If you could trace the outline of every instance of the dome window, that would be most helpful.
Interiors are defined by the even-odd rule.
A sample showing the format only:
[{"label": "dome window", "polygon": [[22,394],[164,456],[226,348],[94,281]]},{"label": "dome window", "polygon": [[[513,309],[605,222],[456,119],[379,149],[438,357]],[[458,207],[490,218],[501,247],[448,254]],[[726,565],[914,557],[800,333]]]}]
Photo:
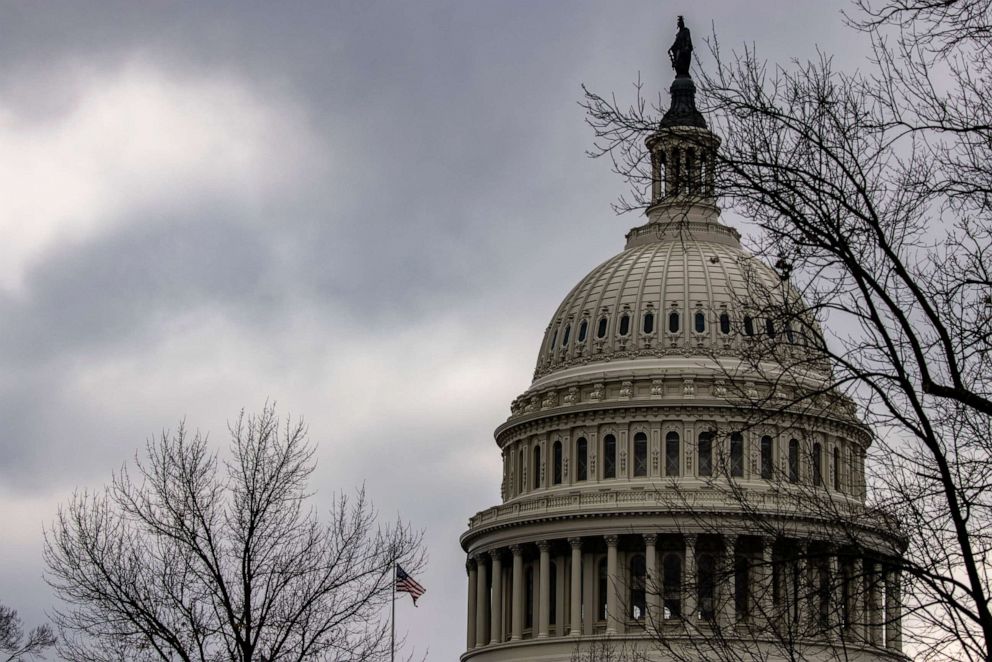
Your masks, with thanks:
[{"label": "dome window", "polygon": [[621,317],[619,327],[619,335],[623,336],[627,336],[630,331],[630,315],[625,313]]},{"label": "dome window", "polygon": [[821,443],[813,443],[812,458],[812,476],[814,486],[823,486],[822,461],[823,463]]},{"label": "dome window", "polygon": [[558,331],[556,329],[553,334],[549,347],[549,351],[553,351],[557,344]]},{"label": "dome window", "polygon": [[647,436],[643,433],[637,433],[634,438],[634,477],[646,477],[648,472],[647,449]]},{"label": "dome window", "polygon": [[536,445],[533,449],[532,480],[532,489],[537,489],[541,487],[541,473],[540,469],[541,461],[541,449],[540,445]]},{"label": "dome window", "polygon": [[649,312],[644,315],[643,322],[643,334],[649,334],[653,333],[654,329],[654,314],[651,312]]},{"label": "dome window", "polygon": [[743,435],[739,432],[732,432],[730,442],[730,473],[732,477],[743,477],[744,473],[744,442]]},{"label": "dome window", "polygon": [[701,311],[697,311],[694,317],[694,328],[697,333],[703,333],[705,330],[705,314]]},{"label": "dome window", "polygon": [[566,347],[569,344],[571,326],[569,324],[565,326],[562,343],[562,347]]},{"label": "dome window", "polygon": [[713,463],[712,448],[713,433],[709,431],[704,431],[699,434],[697,447],[698,459],[697,465],[698,467],[698,475],[702,477],[707,477],[712,476]]},{"label": "dome window", "polygon": [[744,331],[746,336],[750,337],[754,337],[754,328],[753,319],[749,316],[745,316],[743,321]]},{"label": "dome window", "polygon": [[795,439],[791,439],[789,443],[788,458],[788,469],[789,481],[793,483],[799,483],[799,464],[800,460],[799,455],[799,442]]},{"label": "dome window", "polygon": [[560,440],[554,442],[553,449],[553,463],[552,482],[554,485],[558,485],[562,483],[563,473],[563,448]]},{"label": "dome window", "polygon": [[772,437],[766,435],[761,438],[760,445],[760,466],[761,478],[768,480],[772,478],[774,469],[773,458],[773,441]]},{"label": "dome window", "polygon": [[767,318],[765,322],[765,326],[766,334],[772,340],[775,336],[775,329],[773,320],[771,318]]},{"label": "dome window", "polygon": [[833,481],[835,490],[840,491],[842,487],[841,482],[841,457],[840,450],[836,445],[833,449]]},{"label": "dome window", "polygon": [[586,481],[588,472],[588,443],[585,437],[580,437],[576,443],[576,462],[575,481]]},{"label": "dome window", "polygon": [[678,311],[672,311],[669,315],[669,333],[678,333],[680,329],[680,317]]},{"label": "dome window", "polygon": [[731,330],[731,324],[729,314],[724,311],[720,316],[719,320],[720,328],[721,333],[725,335],[729,334]]},{"label": "dome window", "polygon": [[785,330],[786,335],[788,343],[795,344],[795,336],[792,327],[790,323],[786,323]]},{"label": "dome window", "polygon": [[597,339],[604,339],[607,333],[607,328],[608,322],[606,317],[601,317],[598,323],[597,334]]},{"label": "dome window", "polygon": [[614,435],[609,434],[604,437],[604,448],[603,475],[604,479],[609,478],[616,478],[617,443]]},{"label": "dome window", "polygon": [[577,342],[581,343],[585,342],[587,333],[588,324],[587,320],[582,320],[579,326]]},{"label": "dome window", "polygon": [[680,475],[680,442],[679,433],[672,431],[666,435],[665,448],[665,475],[671,477],[676,477]]}]

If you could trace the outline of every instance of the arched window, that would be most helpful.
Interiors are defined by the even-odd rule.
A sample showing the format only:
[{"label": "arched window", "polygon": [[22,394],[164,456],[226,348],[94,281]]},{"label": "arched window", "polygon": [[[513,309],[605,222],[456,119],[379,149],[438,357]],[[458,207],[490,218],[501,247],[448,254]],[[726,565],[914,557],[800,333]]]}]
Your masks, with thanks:
[{"label": "arched window", "polygon": [[705,315],[702,311],[698,311],[695,313],[694,324],[694,328],[697,333],[703,333],[705,330]]},{"label": "arched window", "polygon": [[563,451],[561,441],[556,441],[553,445],[553,471],[552,482],[556,485],[561,484],[563,471]]},{"label": "arched window", "polygon": [[841,481],[841,455],[839,447],[835,446],[833,450],[833,477],[834,489],[840,492],[842,488]]},{"label": "arched window", "polygon": [[602,557],[597,566],[597,620],[604,621],[607,617],[607,600],[609,587],[608,583],[607,568],[607,557]]},{"label": "arched window", "polygon": [[519,452],[518,463],[516,477],[516,492],[518,495],[522,493],[524,484],[523,478],[524,472],[524,452],[522,448]]},{"label": "arched window", "polygon": [[705,553],[700,555],[698,559],[697,596],[697,603],[701,620],[712,621],[715,617],[715,595],[716,579],[715,575],[716,567],[715,560],[712,554]]},{"label": "arched window", "polygon": [[613,434],[609,434],[604,437],[603,470],[603,478],[616,478],[616,464],[617,456],[616,439]]},{"label": "arched window", "polygon": [[644,315],[643,322],[643,334],[649,334],[653,333],[654,329],[654,315],[652,312],[648,312]]},{"label": "arched window", "polygon": [[680,329],[680,317],[678,311],[672,311],[669,315],[669,333],[678,333]]},{"label": "arched window", "polygon": [[665,472],[666,476],[680,476],[680,438],[677,432],[671,431],[666,435],[665,458]]},{"label": "arched window", "polygon": [[774,443],[771,437],[766,435],[761,438],[760,445],[760,465],[761,477],[764,479],[772,479],[774,471]]},{"label": "arched window", "polygon": [[607,329],[608,321],[606,317],[601,317],[598,323],[597,332],[597,339],[604,339],[607,333]]},{"label": "arched window", "polygon": [[538,489],[541,485],[540,467],[541,465],[541,448],[539,444],[534,446],[533,451],[532,478],[532,489]]},{"label": "arched window", "polygon": [[795,343],[795,336],[791,324],[787,322],[785,327],[785,331],[788,343],[793,344]]},{"label": "arched window", "polygon": [[637,433],[634,437],[634,477],[640,477],[647,476],[648,471],[647,450],[647,436],[643,433]]},{"label": "arched window", "polygon": [[630,315],[625,313],[621,317],[619,327],[619,335],[624,336],[628,336],[630,329]]},{"label": "arched window", "polygon": [[799,453],[799,442],[795,439],[791,439],[789,443],[788,458],[788,467],[789,481],[796,484],[799,480],[799,464],[800,460]]},{"label": "arched window", "polygon": [[663,618],[668,619],[680,618],[682,614],[681,606],[682,588],[682,557],[676,553],[668,553],[663,557],[662,580],[663,604]]},{"label": "arched window", "polygon": [[732,477],[743,477],[744,471],[744,442],[743,435],[739,432],[732,432],[730,442],[730,473]]},{"label": "arched window", "polygon": [[587,480],[588,468],[588,443],[585,437],[580,437],[576,443],[576,465],[575,467],[576,473],[575,477],[576,481],[583,481]]},{"label": "arched window", "polygon": [[704,431],[699,434],[698,441],[698,475],[705,477],[711,476],[713,467],[712,454],[712,445],[713,433],[709,431]]},{"label": "arched window", "polygon": [[729,313],[723,312],[720,316],[719,320],[720,328],[721,333],[725,335],[729,334],[731,330],[731,325]]},{"label": "arched window", "polygon": [[581,320],[579,327],[577,341],[581,343],[585,342],[587,334],[588,323],[587,320]]},{"label": "arched window", "polygon": [[534,624],[534,608],[535,596],[537,592],[535,589],[535,573],[532,566],[528,566],[525,572],[525,592],[524,627],[528,628],[532,628]]},{"label": "arched window", "polygon": [[735,609],[737,620],[747,620],[750,612],[749,577],[749,565],[747,557],[743,556],[737,556],[734,561],[734,587]]},{"label": "arched window", "polygon": [[750,337],[754,336],[754,328],[753,319],[749,316],[745,316],[743,320],[744,331],[746,336]]},{"label": "arched window", "polygon": [[818,442],[813,444],[812,455],[812,475],[814,487],[823,485],[822,464],[822,449],[821,444]]},{"label": "arched window", "polygon": [[629,617],[635,620],[643,620],[645,617],[646,605],[646,569],[645,556],[638,554],[630,558],[629,569]]},{"label": "arched window", "polygon": [[566,347],[568,345],[570,337],[570,332],[571,328],[570,324],[567,324],[564,329],[562,344],[562,347]]},{"label": "arched window", "polygon": [[551,342],[549,346],[549,351],[553,352],[557,344],[558,331],[557,327],[553,333]]},{"label": "arched window", "polygon": [[775,334],[774,321],[770,318],[766,318],[765,323],[766,330],[766,334],[768,338],[774,338]]}]

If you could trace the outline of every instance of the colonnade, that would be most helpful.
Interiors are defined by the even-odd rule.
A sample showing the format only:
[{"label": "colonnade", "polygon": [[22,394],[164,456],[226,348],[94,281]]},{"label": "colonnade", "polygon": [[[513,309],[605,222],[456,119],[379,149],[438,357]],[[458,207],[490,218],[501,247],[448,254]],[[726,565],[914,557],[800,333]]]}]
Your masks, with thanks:
[{"label": "colonnade", "polygon": [[865,555],[810,540],[774,540],[768,536],[646,533],[553,539],[486,549],[468,558],[468,603],[467,646],[469,650],[527,639],[644,632],[683,625],[686,619],[700,627],[747,628],[781,627],[790,621],[800,637],[836,638],[842,630],[846,641],[901,651],[901,588],[898,570],[881,557]]}]

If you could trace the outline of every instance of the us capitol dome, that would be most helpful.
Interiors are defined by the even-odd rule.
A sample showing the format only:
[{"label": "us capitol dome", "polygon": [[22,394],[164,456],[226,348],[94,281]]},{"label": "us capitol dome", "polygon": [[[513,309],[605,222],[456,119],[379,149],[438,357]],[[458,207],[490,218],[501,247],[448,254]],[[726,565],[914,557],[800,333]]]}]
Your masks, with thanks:
[{"label": "us capitol dome", "polygon": [[830,372],[808,345],[820,341],[815,320],[795,328],[768,315],[769,302],[799,300],[780,273],[742,249],[739,232],[723,224],[714,194],[716,155],[720,143],[695,106],[695,86],[684,70],[671,85],[672,105],[648,141],[654,178],[646,223],[627,232],[625,249],[596,267],[568,293],[553,314],[541,342],[532,385],[511,403],[511,416],[494,431],[503,462],[502,503],[473,515],[461,539],[468,575],[466,662],[595,660],[626,653],[630,659],[791,659],[901,660],[900,579],[893,562],[906,545],[880,517],[865,508],[865,452],[872,439],[850,400],[829,387]]}]

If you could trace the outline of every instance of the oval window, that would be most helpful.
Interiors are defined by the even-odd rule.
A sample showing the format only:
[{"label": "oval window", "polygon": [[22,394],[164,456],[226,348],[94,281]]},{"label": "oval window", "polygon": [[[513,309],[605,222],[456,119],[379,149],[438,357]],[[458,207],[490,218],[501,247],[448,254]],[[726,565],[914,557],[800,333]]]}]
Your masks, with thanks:
[{"label": "oval window", "polygon": [[597,338],[601,339],[605,337],[607,332],[607,318],[604,317],[599,320],[597,331]]},{"label": "oval window", "polygon": [[643,331],[645,334],[649,334],[653,333],[654,327],[654,317],[653,313],[649,312],[645,314],[643,322]]},{"label": "oval window", "polygon": [[705,330],[705,316],[703,312],[700,311],[695,314],[695,331],[698,333],[703,333]]},{"label": "oval window", "polygon": [[765,325],[766,327],[766,333],[769,338],[775,338],[775,332],[774,323],[772,319],[768,318]]},{"label": "oval window", "polygon": [[725,312],[720,315],[720,329],[722,334],[726,335],[730,333],[731,327],[729,314]]},{"label": "oval window", "polygon": [[629,334],[630,328],[630,317],[628,314],[624,314],[621,318],[619,328],[619,333],[621,336],[625,336]]},{"label": "oval window", "polygon": [[563,336],[562,345],[564,347],[568,345],[570,336],[570,324],[565,327]]},{"label": "oval window", "polygon": [[743,321],[744,331],[747,336],[754,336],[754,327],[752,318],[749,316],[745,316]]},{"label": "oval window", "polygon": [[584,320],[580,323],[577,340],[580,344],[586,340],[588,322]]},{"label": "oval window", "polygon": [[680,324],[679,313],[672,311],[669,316],[669,331],[672,333],[678,333],[680,328]]}]

